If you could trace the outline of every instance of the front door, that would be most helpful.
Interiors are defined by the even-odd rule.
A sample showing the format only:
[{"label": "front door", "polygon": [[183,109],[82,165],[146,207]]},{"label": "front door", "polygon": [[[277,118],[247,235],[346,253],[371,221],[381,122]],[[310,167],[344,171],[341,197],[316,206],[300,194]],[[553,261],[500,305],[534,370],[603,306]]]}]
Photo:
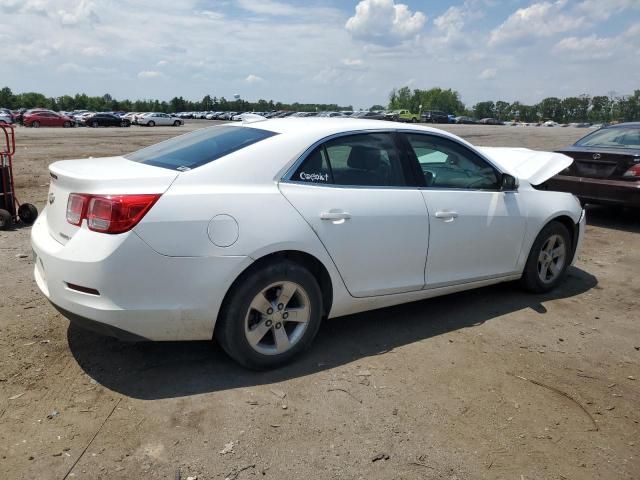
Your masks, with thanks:
[{"label": "front door", "polygon": [[401,159],[392,133],[368,133],[339,137],[317,147],[303,162],[288,180],[280,183],[281,191],[313,229],[331,256],[349,291],[356,298],[419,290],[424,287],[424,272],[429,233],[427,212],[422,195],[417,187],[409,186],[411,177],[406,165],[406,159]]},{"label": "front door", "polygon": [[429,248],[425,274],[427,288],[431,288],[513,274],[521,251],[526,224],[526,212],[522,212],[522,205],[517,191],[509,192],[499,191],[500,172],[465,145],[441,136],[424,134],[405,134],[406,138],[425,178],[425,187],[421,190],[429,212],[430,232]]}]

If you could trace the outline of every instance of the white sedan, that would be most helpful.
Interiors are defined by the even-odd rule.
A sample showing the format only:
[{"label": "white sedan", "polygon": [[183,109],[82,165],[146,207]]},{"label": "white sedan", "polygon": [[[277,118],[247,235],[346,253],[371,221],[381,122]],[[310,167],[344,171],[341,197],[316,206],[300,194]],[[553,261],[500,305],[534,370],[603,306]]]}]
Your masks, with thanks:
[{"label": "white sedan", "polygon": [[152,112],[150,113],[142,114],[136,117],[136,122],[138,125],[142,125],[151,127],[156,126],[178,126],[183,125],[184,121],[179,118],[165,113],[157,112]]},{"label": "white sedan", "polygon": [[565,155],[512,148],[476,148],[458,137],[436,129],[397,123],[374,123],[367,120],[314,118],[254,120],[200,129],[124,156],[56,162],[49,166],[51,179],[47,205],[32,229],[36,282],[43,294],[69,319],[90,328],[119,337],[154,340],[199,340],[216,338],[225,351],[242,365],[257,369],[273,368],[288,361],[310,345],[323,318],[336,317],[518,279],[531,292],[545,292],[557,286],[575,257],[584,233],[585,216],[578,200],[572,195],[534,188],[573,162]]}]

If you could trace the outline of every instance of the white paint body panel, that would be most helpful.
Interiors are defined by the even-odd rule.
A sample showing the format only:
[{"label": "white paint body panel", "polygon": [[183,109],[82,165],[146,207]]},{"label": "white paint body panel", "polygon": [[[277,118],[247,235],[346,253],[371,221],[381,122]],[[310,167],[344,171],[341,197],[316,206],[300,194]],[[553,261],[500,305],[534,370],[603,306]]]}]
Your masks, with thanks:
[{"label": "white paint body panel", "polygon": [[[538,182],[565,161],[551,156],[544,168],[529,168],[524,161],[507,167],[504,153],[479,152],[521,179],[516,193],[441,191],[417,188],[336,188],[279,181],[308,147],[329,136],[354,131],[420,131],[448,137],[473,149],[468,143],[443,131],[420,126],[343,118],[267,120],[233,128],[260,128],[280,133],[190,171],[181,172],[136,163],[121,157],[58,162],[49,167],[59,178],[51,183],[56,201],[45,209],[32,228],[32,245],[37,258],[34,274],[39,287],[51,302],[74,314],[154,340],[190,340],[211,339],[221,304],[235,279],[256,260],[276,252],[299,251],[314,257],[325,267],[330,277],[333,300],[329,316],[335,317],[519,278],[532,243],[541,228],[552,219],[563,215],[579,223],[582,209],[571,194],[535,190],[527,179]],[[131,193],[163,193],[159,200],[132,231],[117,235],[101,234],[65,223],[66,198],[70,192],[106,194]],[[320,220],[320,213],[343,209],[352,216],[343,222]],[[68,289],[68,283],[95,288],[101,295],[92,295]],[[434,214],[444,210],[455,210],[459,215],[449,223]],[[578,230],[584,233],[584,218]]]}]

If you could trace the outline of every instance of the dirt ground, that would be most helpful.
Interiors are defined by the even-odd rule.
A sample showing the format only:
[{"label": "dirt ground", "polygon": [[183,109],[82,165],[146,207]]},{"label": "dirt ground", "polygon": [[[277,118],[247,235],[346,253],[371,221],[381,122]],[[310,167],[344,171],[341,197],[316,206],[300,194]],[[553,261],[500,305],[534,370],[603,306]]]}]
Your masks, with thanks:
[{"label": "dirt ground", "polygon": [[[292,365],[274,372],[252,373],[237,367],[213,342],[129,344],[74,328],[46,302],[33,281],[28,227],[0,234],[0,479],[223,479],[639,479],[640,467],[640,214],[595,206],[589,209],[589,224],[583,250],[560,289],[543,297],[524,293],[516,285],[506,284],[325,322],[311,351]],[[16,175],[20,199],[44,207],[48,180],[47,164],[59,159],[120,154],[200,126],[204,122],[192,122],[181,128],[79,129],[17,129]],[[476,144],[551,149],[567,145],[587,132],[583,129],[468,126],[448,126],[451,130]]]}]

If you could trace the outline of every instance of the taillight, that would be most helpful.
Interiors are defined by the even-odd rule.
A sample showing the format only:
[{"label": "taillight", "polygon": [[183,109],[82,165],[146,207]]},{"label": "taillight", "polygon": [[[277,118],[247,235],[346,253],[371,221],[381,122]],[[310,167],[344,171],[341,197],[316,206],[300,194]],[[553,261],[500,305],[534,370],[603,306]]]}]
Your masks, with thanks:
[{"label": "taillight", "polygon": [[83,219],[87,219],[87,225],[90,230],[112,234],[123,233],[133,228],[144,216],[161,196],[160,194],[111,195],[70,194],[67,207],[67,221],[74,225],[80,225]]},{"label": "taillight", "polygon": [[69,195],[67,205],[66,218],[69,223],[77,226],[81,225],[85,212],[85,208],[87,204],[88,197],[84,195],[73,193]]},{"label": "taillight", "polygon": [[623,177],[633,177],[640,178],[640,164],[635,164],[626,171],[623,175]]}]

